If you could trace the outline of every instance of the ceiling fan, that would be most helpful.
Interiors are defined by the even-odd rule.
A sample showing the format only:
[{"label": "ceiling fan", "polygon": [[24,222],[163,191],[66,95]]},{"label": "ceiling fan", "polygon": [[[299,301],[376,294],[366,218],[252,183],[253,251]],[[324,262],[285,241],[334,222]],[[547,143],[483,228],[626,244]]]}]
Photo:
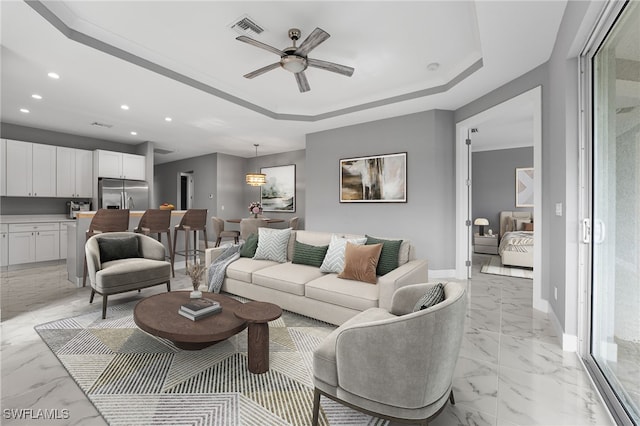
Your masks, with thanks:
[{"label": "ceiling fan", "polygon": [[294,45],[281,50],[246,36],[240,36],[235,39],[266,50],[276,54],[280,56],[280,61],[266,66],[244,75],[245,78],[251,79],[279,67],[294,73],[300,92],[308,92],[310,88],[307,78],[304,72],[308,67],[313,67],[333,72],[347,76],[351,76],[354,72],[354,68],[347,66],[325,61],[309,58],[307,56],[309,52],[330,37],[328,33],[318,27],[304,40],[300,46],[296,46],[296,41],[300,39],[301,32],[298,28],[293,28],[288,31],[288,35]]}]

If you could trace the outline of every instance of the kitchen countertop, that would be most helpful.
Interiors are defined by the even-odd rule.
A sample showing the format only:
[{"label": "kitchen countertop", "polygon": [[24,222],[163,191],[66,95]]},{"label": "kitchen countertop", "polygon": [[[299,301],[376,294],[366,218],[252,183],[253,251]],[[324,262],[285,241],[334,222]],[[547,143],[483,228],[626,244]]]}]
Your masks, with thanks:
[{"label": "kitchen countertop", "polygon": [[[94,216],[96,212],[97,211],[83,211],[77,213],[77,217],[80,218],[90,218]],[[132,217],[141,217],[145,212],[145,210],[141,210],[139,211],[135,210],[131,210],[129,214],[131,218]],[[187,212],[183,210],[171,210],[171,214],[174,215],[185,215],[183,214]]]},{"label": "kitchen countertop", "polygon": [[0,223],[7,224],[33,223],[56,222],[74,222],[74,219],[70,219],[64,214],[45,214],[41,215],[0,215]]}]

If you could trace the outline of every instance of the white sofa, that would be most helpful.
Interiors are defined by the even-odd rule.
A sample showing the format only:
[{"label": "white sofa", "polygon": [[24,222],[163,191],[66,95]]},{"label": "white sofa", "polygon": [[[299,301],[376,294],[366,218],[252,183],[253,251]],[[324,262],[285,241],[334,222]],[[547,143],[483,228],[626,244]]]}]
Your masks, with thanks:
[{"label": "white sofa", "polygon": [[[428,274],[427,261],[423,259],[415,259],[414,247],[407,241],[403,241],[399,254],[399,267],[384,275],[377,277],[377,284],[372,284],[339,278],[336,273],[322,273],[318,267],[292,263],[295,241],[310,245],[318,246],[329,245],[333,233],[306,231],[291,231],[288,247],[286,264],[267,260],[258,260],[242,257],[229,265],[223,282],[222,291],[250,299],[274,303],[287,310],[337,325],[340,325],[358,313],[372,307],[391,308],[391,299],[396,289],[406,285],[427,282]],[[209,265],[227,248],[219,247],[206,250],[206,258],[207,273]],[[347,238],[356,238],[365,236],[336,233]]]}]

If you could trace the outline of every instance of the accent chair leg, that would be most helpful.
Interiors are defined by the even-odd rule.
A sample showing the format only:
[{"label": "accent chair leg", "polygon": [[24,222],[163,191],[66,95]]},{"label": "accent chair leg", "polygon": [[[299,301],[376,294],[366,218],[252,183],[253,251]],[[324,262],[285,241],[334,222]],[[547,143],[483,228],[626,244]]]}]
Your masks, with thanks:
[{"label": "accent chair leg", "polygon": [[81,286],[85,287],[86,285],[86,279],[88,271],[86,256],[85,254],[84,258],[83,273],[83,285]]},{"label": "accent chair leg", "polygon": [[173,250],[171,254],[171,260],[172,270],[174,267],[175,255],[176,251],[177,233],[177,229],[174,229],[173,238]]},{"label": "accent chair leg", "polygon": [[89,301],[91,305],[93,302],[93,300],[95,295],[95,291],[96,290],[92,289],[90,297],[90,301]]},{"label": "accent chair leg", "polygon": [[167,291],[170,292],[171,292],[170,280],[169,282],[168,280],[166,284],[167,287]]},{"label": "accent chair leg", "polygon": [[102,315],[102,319],[106,319],[107,301],[107,295],[103,295]]},{"label": "accent chair leg", "polygon": [[320,401],[320,393],[318,389],[314,388],[313,412],[312,422],[312,426],[318,426],[319,415]]},{"label": "accent chair leg", "polygon": [[221,242],[221,237],[218,237],[216,240],[216,242],[214,247],[219,247]]},{"label": "accent chair leg", "polygon": [[449,398],[451,404],[454,405],[455,405],[455,400],[453,390],[451,390]]},{"label": "accent chair leg", "polygon": [[208,249],[208,239],[207,235],[206,226],[203,230],[204,241],[205,243],[205,248]]},{"label": "accent chair leg", "polygon": [[171,264],[172,276],[174,279],[175,277],[174,263],[174,259],[172,245],[171,233],[169,229],[166,233],[167,233],[168,243],[169,256]]}]

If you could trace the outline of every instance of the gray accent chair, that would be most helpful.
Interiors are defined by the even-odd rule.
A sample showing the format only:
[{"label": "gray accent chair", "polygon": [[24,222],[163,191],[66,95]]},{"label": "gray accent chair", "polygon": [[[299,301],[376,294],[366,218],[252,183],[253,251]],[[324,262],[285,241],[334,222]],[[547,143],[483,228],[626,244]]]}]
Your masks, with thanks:
[{"label": "gray accent chair", "polygon": [[[93,303],[95,292],[103,296],[102,313],[102,318],[106,319],[107,297],[111,295],[144,288],[166,283],[167,291],[170,291],[171,263],[165,260],[165,248],[163,244],[153,238],[143,234],[127,232],[111,232],[92,236],[86,243],[85,248],[89,276],[92,289],[89,303]],[[101,239],[130,237],[133,236],[138,237],[138,248],[142,257],[134,257],[101,262],[99,243]]]},{"label": "gray accent chair", "polygon": [[448,399],[454,405],[452,379],[463,337],[466,307],[466,285],[458,282],[448,282],[444,284],[445,300],[429,308],[416,312],[412,312],[417,301],[435,283],[415,284],[402,287],[394,292],[390,312],[382,308],[369,308],[344,323],[327,337],[315,351],[313,357],[314,390],[313,425],[318,426],[321,395],[367,414],[397,422],[414,423],[425,425],[445,408]]}]

